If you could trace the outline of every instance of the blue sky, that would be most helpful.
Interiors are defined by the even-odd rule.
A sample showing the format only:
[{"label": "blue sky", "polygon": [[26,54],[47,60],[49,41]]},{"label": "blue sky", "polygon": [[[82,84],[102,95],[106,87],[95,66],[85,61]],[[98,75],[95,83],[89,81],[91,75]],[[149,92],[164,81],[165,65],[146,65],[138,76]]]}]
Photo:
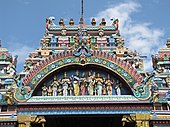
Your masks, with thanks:
[{"label": "blue sky", "polygon": [[[133,50],[137,49],[136,50],[143,55],[147,55],[149,57],[146,61],[146,69],[150,71],[150,55],[155,54],[160,47],[165,47],[166,40],[170,37],[170,17],[168,16],[170,12],[170,7],[169,9],[170,1],[168,0],[105,0],[84,0],[84,15],[86,24],[90,24],[90,20],[93,16],[100,22],[101,18],[103,17],[107,19],[109,24],[112,23],[108,20],[111,18],[119,18],[120,22],[120,28],[121,34],[125,39],[126,46]],[[0,0],[0,38],[2,41],[2,46],[8,48],[13,55],[18,54],[19,56],[17,69],[19,73],[23,68],[24,59],[27,57],[30,51],[33,51],[39,47],[40,41],[44,34],[45,28],[45,19],[50,16],[54,16],[56,19],[56,24],[58,24],[59,18],[64,18],[67,25],[69,20],[72,17],[77,24],[79,21],[81,6],[81,0],[18,0]]]}]

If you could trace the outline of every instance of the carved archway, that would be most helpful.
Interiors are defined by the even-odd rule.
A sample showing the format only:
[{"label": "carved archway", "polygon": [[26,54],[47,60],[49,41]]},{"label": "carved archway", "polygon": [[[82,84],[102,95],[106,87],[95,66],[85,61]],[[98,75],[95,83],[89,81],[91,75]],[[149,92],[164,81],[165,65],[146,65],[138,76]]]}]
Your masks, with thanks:
[{"label": "carved archway", "polygon": [[149,98],[151,94],[149,86],[145,86],[142,84],[143,79],[140,73],[137,72],[130,64],[126,62],[121,60],[114,55],[109,54],[104,52],[97,51],[93,51],[93,55],[89,57],[82,56],[80,57],[76,57],[74,56],[72,51],[68,51],[64,52],[60,52],[62,53],[52,55],[44,60],[40,62],[30,70],[23,80],[23,85],[21,88],[17,88],[14,93],[14,96],[16,100],[21,102],[25,101],[31,97],[33,92],[40,82],[46,78],[49,75],[55,71],[61,68],[72,65],[77,65],[84,66],[89,64],[101,66],[108,69],[112,71],[122,78],[129,86],[133,92],[134,96],[138,98],[138,99],[145,100]]}]

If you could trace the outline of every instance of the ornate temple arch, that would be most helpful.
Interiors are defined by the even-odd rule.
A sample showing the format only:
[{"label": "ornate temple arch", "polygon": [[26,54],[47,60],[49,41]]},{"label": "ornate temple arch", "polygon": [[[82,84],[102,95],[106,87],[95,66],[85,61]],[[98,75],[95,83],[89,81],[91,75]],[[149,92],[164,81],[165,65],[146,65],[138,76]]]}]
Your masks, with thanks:
[{"label": "ornate temple arch", "polygon": [[23,86],[16,88],[14,94],[15,99],[20,102],[23,102],[31,98],[32,94],[38,85],[51,74],[58,70],[68,66],[74,65],[75,66],[80,66],[85,67],[83,66],[93,65],[102,67],[106,68],[115,74],[121,79],[129,86],[133,93],[136,98],[143,100],[147,100],[151,96],[150,85],[146,85],[142,83],[143,79],[143,78],[130,64],[126,62],[121,60],[114,55],[109,54],[109,53],[98,51],[93,51],[91,56],[84,56],[76,57],[73,51],[69,51],[62,52],[58,54],[54,54],[50,56],[44,60],[36,64],[29,72],[25,77],[23,80]]}]

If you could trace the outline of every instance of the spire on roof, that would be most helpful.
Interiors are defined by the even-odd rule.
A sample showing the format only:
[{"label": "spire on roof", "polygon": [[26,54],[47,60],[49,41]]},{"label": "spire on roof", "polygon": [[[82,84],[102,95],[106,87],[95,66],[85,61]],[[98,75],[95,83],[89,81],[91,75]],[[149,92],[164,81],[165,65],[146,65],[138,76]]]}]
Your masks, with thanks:
[{"label": "spire on roof", "polygon": [[84,0],[82,0],[81,3],[82,4],[81,9],[81,13],[80,24],[84,24]]}]

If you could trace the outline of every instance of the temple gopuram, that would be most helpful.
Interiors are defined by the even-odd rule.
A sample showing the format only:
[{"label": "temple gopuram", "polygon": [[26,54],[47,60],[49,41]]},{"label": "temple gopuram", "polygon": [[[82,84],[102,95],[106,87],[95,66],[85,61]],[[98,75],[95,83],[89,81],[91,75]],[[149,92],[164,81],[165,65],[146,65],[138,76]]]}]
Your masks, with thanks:
[{"label": "temple gopuram", "polygon": [[153,71],[147,73],[144,69],[144,62],[145,58],[136,51],[131,50],[125,46],[126,42],[121,35],[119,29],[119,19],[112,19],[112,25],[108,26],[104,18],[101,20],[100,25],[96,23],[95,18],[93,18],[90,25],[85,24],[82,16],[77,26],[72,18],[67,26],[63,19],[59,19],[58,24],[54,17],[50,17],[46,19],[46,28],[45,33],[40,42],[40,47],[36,50],[30,53],[28,58],[26,58],[23,71],[20,74],[16,73],[17,57],[10,54],[6,48],[0,47],[0,126],[3,127],[104,127],[102,126],[111,127],[170,127],[170,40],[167,41],[166,48],[161,48],[158,53],[151,56],[153,65]]}]

